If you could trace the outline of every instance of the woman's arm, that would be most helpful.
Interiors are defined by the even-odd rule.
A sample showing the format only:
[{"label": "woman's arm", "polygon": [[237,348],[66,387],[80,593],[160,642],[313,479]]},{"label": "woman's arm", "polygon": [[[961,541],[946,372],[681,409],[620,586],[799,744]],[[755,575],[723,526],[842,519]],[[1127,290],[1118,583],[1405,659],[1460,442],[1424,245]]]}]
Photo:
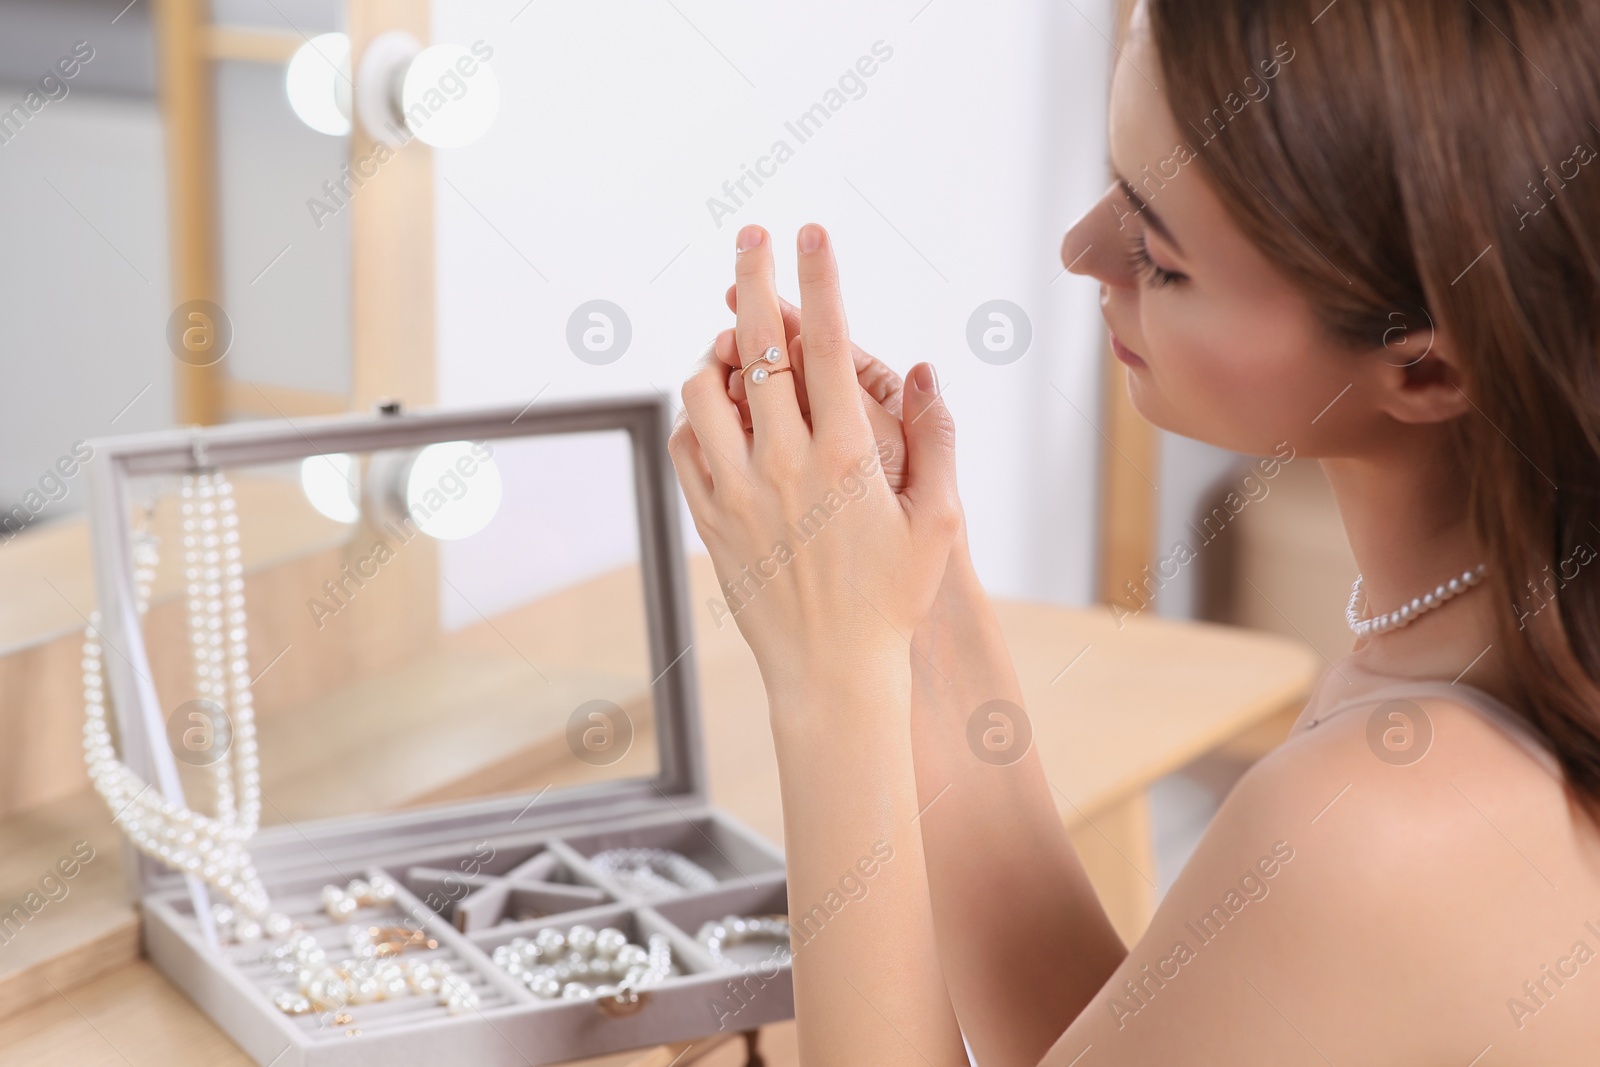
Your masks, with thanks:
[{"label": "woman's arm", "polygon": [[967,1062],[940,966],[928,893],[912,763],[906,744],[911,681],[904,669],[904,643],[880,645],[880,662],[890,667],[840,670],[831,679],[773,694],[771,711],[782,789],[800,1062],[805,1065],[904,1064],[913,1067],[956,1067]]},{"label": "woman's arm", "polygon": [[[1056,809],[1036,754],[1030,749],[1020,761],[982,762],[970,749],[966,723],[979,706],[996,698],[1022,704],[1013,667],[986,595],[975,575],[962,529],[953,548],[933,609],[917,630],[912,655],[911,736],[922,817],[918,819],[932,893],[934,927],[950,993],[970,1044],[982,1065],[1035,1064],[1126,955],[1078,861]],[[890,368],[852,343],[853,364],[885,473],[896,492],[904,488],[906,452],[902,421],[903,382]],[[779,300],[801,411],[807,411],[800,309]],[[734,329],[720,333],[712,350],[731,369],[740,365]],[[743,406],[749,393],[737,375],[729,385],[734,402]],[[729,310],[738,311],[737,285],[726,293]]]},{"label": "woman's arm", "polygon": [[684,414],[668,445],[697,527],[722,580],[759,573],[761,585],[734,616],[761,669],[778,756],[784,806],[791,924],[798,929],[793,980],[802,1060],[808,1066],[866,1063],[945,1066],[965,1061],[934,943],[909,738],[910,687],[907,641],[934,599],[959,521],[951,422],[925,365],[907,389],[906,481],[898,494],[888,482],[860,395],[831,247],[819,226],[802,229],[799,257],[809,417],[801,412],[794,375],[781,365],[785,334],[769,243],[759,227],[744,228],[737,260],[739,366],[775,367],[748,390],[749,434],[728,391],[729,371],[712,353],[683,389]]},{"label": "woman's arm", "polygon": [[[1019,757],[1008,751],[1007,723],[989,716],[1007,713],[1003,706],[981,713],[977,752],[968,725],[983,704],[1000,699],[1020,710],[1022,695],[993,610],[971,564],[963,531],[955,544],[933,609],[915,632],[912,653],[912,743],[921,814],[920,825],[941,962],[955,1010],[978,1063],[985,1067],[1030,1067],[1038,1062],[1127,956],[1073,850],[1034,745]],[[983,748],[984,731],[993,747]]]}]

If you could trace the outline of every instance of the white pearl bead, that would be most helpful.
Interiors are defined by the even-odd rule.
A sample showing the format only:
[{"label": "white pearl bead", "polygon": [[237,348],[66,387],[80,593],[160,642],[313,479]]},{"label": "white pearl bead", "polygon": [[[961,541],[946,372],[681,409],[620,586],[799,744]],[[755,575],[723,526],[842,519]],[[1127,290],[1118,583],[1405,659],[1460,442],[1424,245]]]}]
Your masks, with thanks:
[{"label": "white pearl bead", "polygon": [[626,937],[620,930],[613,928],[604,928],[597,933],[594,948],[595,956],[605,959],[614,959],[621,948],[628,943]]},{"label": "white pearl bead", "polygon": [[593,951],[597,939],[597,935],[593,928],[582,924],[572,926],[566,936],[569,947],[581,958],[585,958]]}]

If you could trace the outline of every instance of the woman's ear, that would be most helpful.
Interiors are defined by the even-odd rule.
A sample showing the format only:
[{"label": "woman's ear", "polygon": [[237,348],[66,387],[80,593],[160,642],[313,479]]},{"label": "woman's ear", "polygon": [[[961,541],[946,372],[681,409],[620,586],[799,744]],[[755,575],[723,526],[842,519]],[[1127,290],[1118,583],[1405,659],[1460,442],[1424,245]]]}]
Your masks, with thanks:
[{"label": "woman's ear", "polygon": [[1454,352],[1448,341],[1435,329],[1423,328],[1409,331],[1393,330],[1386,336],[1383,348],[1376,353],[1374,368],[1380,410],[1397,421],[1410,424],[1424,424],[1448,421],[1471,411],[1473,406],[1462,387],[1464,379]]}]

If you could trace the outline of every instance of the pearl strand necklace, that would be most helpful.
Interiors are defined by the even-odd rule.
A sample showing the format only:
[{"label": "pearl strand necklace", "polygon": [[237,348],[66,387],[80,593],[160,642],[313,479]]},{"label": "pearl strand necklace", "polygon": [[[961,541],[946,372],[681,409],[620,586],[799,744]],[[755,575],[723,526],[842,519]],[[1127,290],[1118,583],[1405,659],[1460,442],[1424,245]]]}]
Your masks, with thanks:
[{"label": "pearl strand necklace", "polygon": [[[197,688],[202,698],[232,714],[230,720],[241,755],[240,779],[244,803],[241,811],[235,808],[231,761],[222,758],[211,765],[215,780],[217,817],[224,823],[241,823],[253,834],[259,820],[259,781],[255,755],[252,696],[249,687],[241,562],[238,546],[237,518],[230,483],[214,472],[184,481],[182,500],[186,579]],[[231,683],[224,668],[225,656],[231,666]],[[225,592],[227,612],[224,627],[223,596]]]},{"label": "pearl strand necklace", "polygon": [[1408,625],[1421,615],[1439,607],[1449,600],[1478,584],[1487,573],[1487,564],[1481,564],[1440,585],[1431,592],[1411,601],[1397,610],[1365,620],[1360,618],[1360,610],[1366,606],[1362,576],[1357,574],[1346,610],[1347,624],[1358,639],[1372,635],[1385,633]]},{"label": "pearl strand necklace", "polygon": [[[85,703],[84,749],[91,780],[137,848],[168,866],[195,875],[227,896],[242,912],[257,918],[266,915],[269,899],[244,844],[256,831],[260,808],[259,772],[245,644],[242,568],[231,488],[219,472],[186,476],[183,484],[186,573],[192,634],[202,693],[223,708],[232,703],[233,751],[217,763],[235,760],[241,799],[236,812],[232,798],[232,768],[227,769],[228,787],[218,777],[218,817],[209,817],[169,801],[115,757],[107,720],[98,611],[93,613],[85,633],[83,660]],[[157,555],[153,537],[146,536],[135,544],[135,605],[140,618],[148,611]],[[223,681],[223,636],[233,657],[232,689]],[[229,631],[224,635],[222,593],[226,588]],[[198,487],[199,509],[190,507]],[[220,557],[221,571],[212,572]]]}]

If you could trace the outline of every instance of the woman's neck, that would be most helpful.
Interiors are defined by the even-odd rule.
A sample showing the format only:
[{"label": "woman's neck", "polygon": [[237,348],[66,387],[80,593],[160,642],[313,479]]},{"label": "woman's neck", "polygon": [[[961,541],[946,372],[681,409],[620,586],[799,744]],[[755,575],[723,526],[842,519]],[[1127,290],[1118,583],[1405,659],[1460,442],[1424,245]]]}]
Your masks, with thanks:
[{"label": "woman's neck", "polygon": [[[1393,455],[1323,460],[1363,582],[1368,617],[1392,611],[1486,561],[1468,520],[1464,475],[1441,448],[1430,452],[1418,450],[1400,458]],[[1400,678],[1441,678],[1470,684],[1504,697],[1502,658],[1496,653],[1491,593],[1486,583],[1417,618],[1408,626],[1359,641],[1348,659],[1355,665],[1374,674]]]}]

